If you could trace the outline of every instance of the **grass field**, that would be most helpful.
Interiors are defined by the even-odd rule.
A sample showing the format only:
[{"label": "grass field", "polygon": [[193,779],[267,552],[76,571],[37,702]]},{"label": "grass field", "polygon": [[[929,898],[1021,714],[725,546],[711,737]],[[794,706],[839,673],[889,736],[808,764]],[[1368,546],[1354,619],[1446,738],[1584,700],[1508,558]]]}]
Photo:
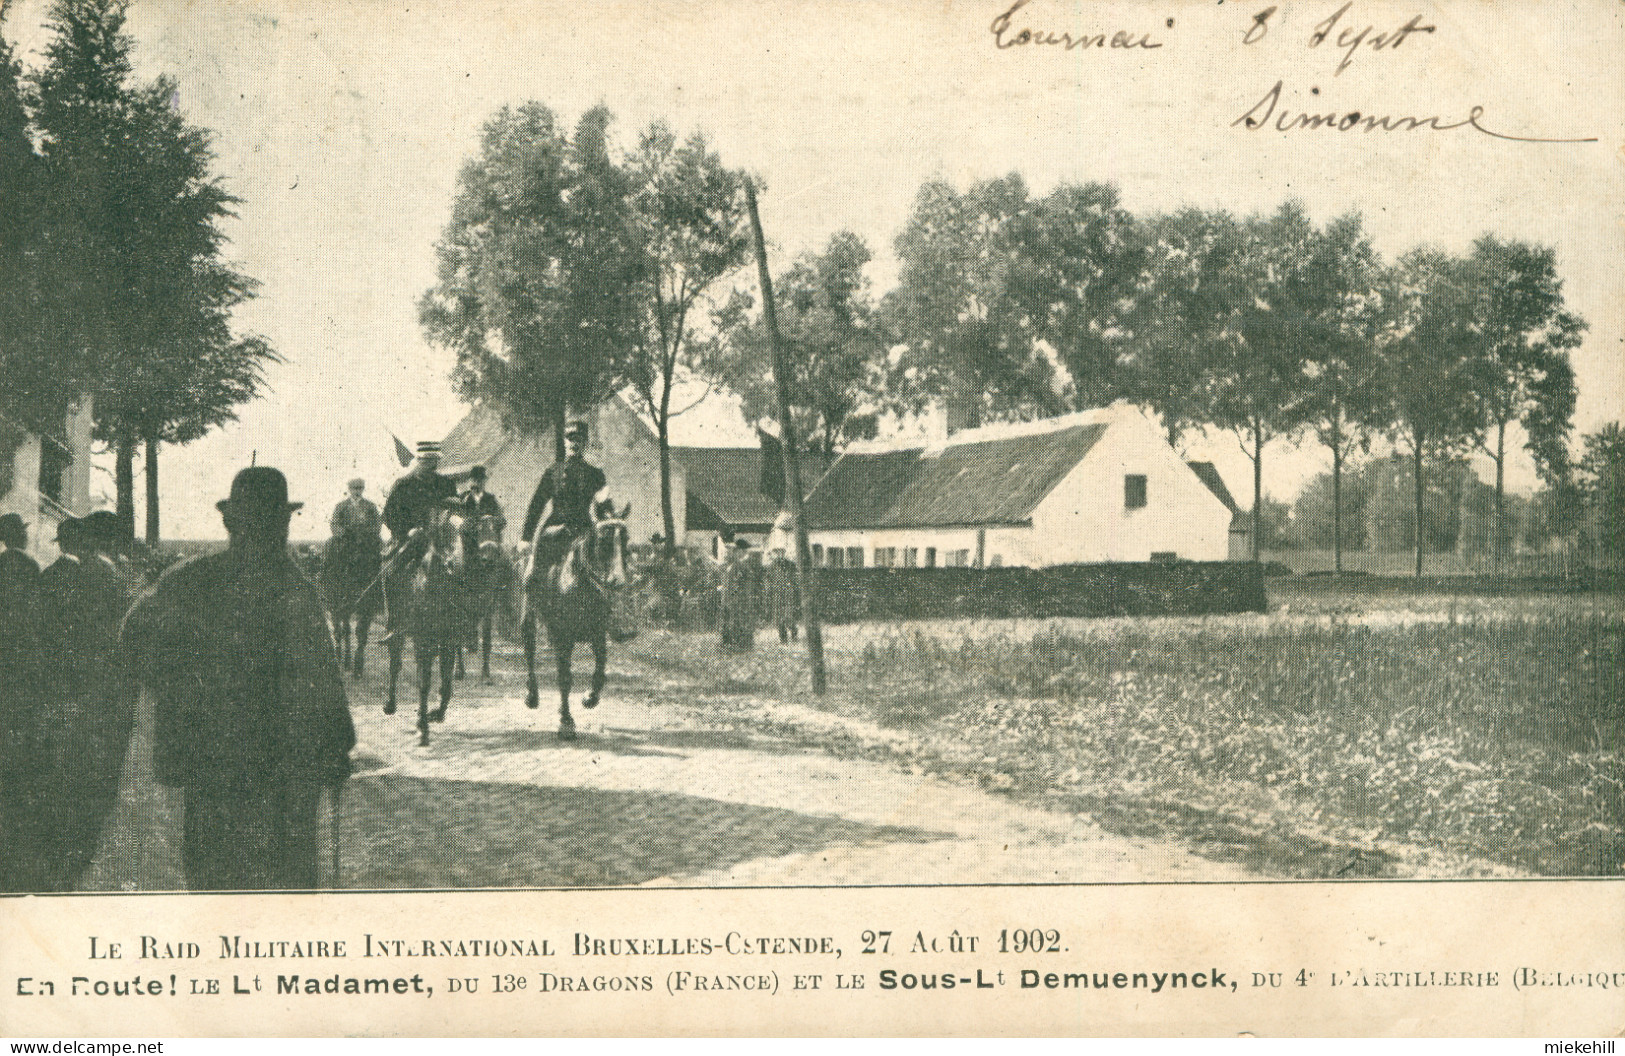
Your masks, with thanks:
[{"label": "grass field", "polygon": [[1526,593],[1475,597],[1389,590],[1351,592],[1293,579],[1272,584],[1272,613],[1262,616],[1043,621],[947,621],[834,628],[829,637],[832,693],[817,702],[808,694],[804,655],[772,643],[745,657],[717,657],[712,636],[650,633],[638,641],[640,655],[679,667],[712,691],[775,695],[877,722],[903,734],[884,749],[926,769],[955,773],[1054,807],[1092,815],[1109,829],[1184,838],[1212,856],[1245,860],[1270,875],[1619,875],[1625,868],[1625,703],[1625,616],[1619,595]]}]

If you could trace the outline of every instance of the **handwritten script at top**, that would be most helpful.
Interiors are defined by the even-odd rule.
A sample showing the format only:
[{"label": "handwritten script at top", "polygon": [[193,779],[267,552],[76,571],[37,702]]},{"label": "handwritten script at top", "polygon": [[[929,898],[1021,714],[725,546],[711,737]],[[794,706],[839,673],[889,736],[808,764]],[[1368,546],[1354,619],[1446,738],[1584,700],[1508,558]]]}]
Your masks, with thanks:
[{"label": "handwritten script at top", "polygon": [[[1490,128],[1485,105],[1469,105],[1457,110],[1458,117],[1377,114],[1355,107],[1323,109],[1318,99],[1295,109],[1285,80],[1279,79],[1230,123],[1230,127],[1253,132],[1447,132],[1466,129],[1498,140],[1544,144],[1598,142],[1597,137],[1565,138],[1510,134]],[[1165,18],[1163,30],[1143,28],[1103,30],[1098,27],[1058,29],[1040,24],[1027,9],[1032,0],[1015,0],[992,20],[988,29],[998,50],[1017,53],[1059,53],[1110,49],[1139,52],[1163,49],[1175,26],[1174,18]],[[1332,51],[1338,59],[1331,75],[1336,78],[1362,56],[1373,58],[1391,56],[1410,43],[1406,53],[1416,53],[1420,44],[1409,42],[1430,40],[1440,29],[1419,15],[1380,27],[1359,17],[1355,0],[1348,0],[1315,23],[1306,37],[1297,38],[1307,49]],[[1251,51],[1266,53],[1269,46],[1258,48],[1285,19],[1281,5],[1270,5],[1245,18],[1241,41]],[[1272,34],[1277,41],[1294,39],[1280,31]],[[1310,96],[1321,96],[1320,86],[1310,86]]]},{"label": "handwritten script at top", "polygon": [[[1104,49],[1108,47],[1108,35],[1104,32],[1074,32],[1012,25],[1014,17],[1031,0],[1015,0],[1010,7],[994,18],[989,28],[996,47],[1002,50],[1032,46],[1043,48],[1056,48],[1068,52],[1081,48]],[[1140,32],[1137,38],[1132,31],[1116,30],[1109,38],[1109,48],[1147,50],[1163,48],[1163,43],[1152,40],[1150,32]],[[1174,19],[1168,18],[1165,24],[1168,29],[1173,29]]]},{"label": "handwritten script at top", "polygon": [[[1514,135],[1491,130],[1482,120],[1487,110],[1483,105],[1470,105],[1464,118],[1449,121],[1440,116],[1374,115],[1356,108],[1293,111],[1282,104],[1284,81],[1278,80],[1261,98],[1229,124],[1245,130],[1287,132],[1320,130],[1344,133],[1358,131],[1370,132],[1471,130],[1496,139],[1530,143],[1571,143],[1596,142],[1597,138],[1562,138]],[[1372,54],[1393,53],[1414,35],[1437,33],[1437,26],[1424,23],[1418,14],[1396,28],[1379,31],[1372,23],[1358,29],[1361,20],[1351,15],[1355,0],[1348,0],[1316,25],[1306,39],[1307,48],[1316,49],[1328,43],[1342,53],[1332,76],[1336,77],[1349,67],[1363,46]],[[1254,13],[1242,37],[1244,45],[1256,45],[1270,34],[1270,22],[1280,8],[1273,5]],[[1320,87],[1312,86],[1311,95],[1320,96]]]}]

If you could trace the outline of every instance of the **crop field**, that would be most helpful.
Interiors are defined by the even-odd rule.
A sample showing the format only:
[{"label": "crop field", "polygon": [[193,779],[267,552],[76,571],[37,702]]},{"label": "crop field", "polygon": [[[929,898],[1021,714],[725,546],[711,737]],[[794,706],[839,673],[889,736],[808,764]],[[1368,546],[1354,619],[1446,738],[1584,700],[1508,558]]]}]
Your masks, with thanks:
[{"label": "crop field", "polygon": [[1625,673],[1625,608],[1618,594],[1506,593],[1492,597],[1391,590],[1348,591],[1295,578],[1273,583],[1269,615],[1084,620],[944,621],[832,628],[828,636],[832,692],[820,700],[810,695],[803,653],[770,643],[743,657],[717,656],[713,636],[651,632],[634,646],[642,657],[679,668],[706,690],[784,698],[879,724],[897,736],[851,750],[892,755],[931,772],[955,774],[1056,809],[1089,815],[1110,830],[1183,839],[1210,857],[1242,861],[1273,876],[1619,875],[1625,868]]}]

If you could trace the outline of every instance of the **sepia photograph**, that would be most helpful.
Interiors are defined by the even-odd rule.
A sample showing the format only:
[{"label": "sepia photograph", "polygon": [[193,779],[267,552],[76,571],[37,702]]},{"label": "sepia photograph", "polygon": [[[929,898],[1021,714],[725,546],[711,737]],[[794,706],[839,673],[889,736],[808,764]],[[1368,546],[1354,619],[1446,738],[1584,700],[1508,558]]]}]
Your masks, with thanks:
[{"label": "sepia photograph", "polygon": [[0,883],[14,914],[99,895],[253,892],[899,889],[1312,882],[1590,880],[1625,876],[1625,108],[1625,6],[1606,0],[1225,3],[1055,0],[412,2],[397,0],[3,0],[0,9]]}]

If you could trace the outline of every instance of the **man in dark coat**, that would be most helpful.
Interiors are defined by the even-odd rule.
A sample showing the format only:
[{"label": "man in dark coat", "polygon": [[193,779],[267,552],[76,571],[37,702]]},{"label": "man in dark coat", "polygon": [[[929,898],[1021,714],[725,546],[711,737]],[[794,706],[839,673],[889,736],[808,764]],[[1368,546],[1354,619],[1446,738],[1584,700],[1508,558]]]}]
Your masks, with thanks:
[{"label": "man in dark coat", "polygon": [[[538,568],[551,568],[566,554],[573,539],[592,529],[599,517],[607,511],[608,503],[605,474],[601,469],[585,461],[584,453],[589,437],[586,422],[573,421],[565,432],[565,459],[552,465],[541,478],[528,506],[522,532],[522,544],[537,544],[535,563]],[[537,527],[543,529],[541,541],[537,542]]]},{"label": "man in dark coat", "polygon": [[406,580],[413,566],[426,552],[427,544],[424,534],[435,511],[448,501],[457,499],[457,488],[454,480],[439,473],[440,449],[437,441],[421,441],[417,446],[417,456],[413,467],[392,486],[381,517],[392,537],[383,559],[383,579],[385,620],[389,630],[379,641],[384,645],[405,632],[400,618],[405,607],[396,600],[406,597]]},{"label": "man in dark coat", "polygon": [[287,481],[278,470],[260,466],[239,472],[220,507],[231,542],[226,550],[172,567],[138,602],[124,623],[124,644],[143,682],[156,697],[155,771],[159,782],[185,790],[185,819],[181,858],[192,889],[312,888],[318,884],[317,812],[322,788],[337,789],[348,776],[355,733],[318,592],[287,554],[288,524],[296,503],[287,502]]},{"label": "man in dark coat", "polygon": [[800,597],[796,566],[787,556],[783,549],[774,549],[766,571],[766,605],[770,621],[776,626],[781,643],[787,644],[798,640],[800,617]]},{"label": "man in dark coat", "polygon": [[753,649],[759,604],[762,591],[762,567],[758,556],[751,552],[749,541],[742,537],[736,540],[723,574],[720,611],[720,646],[724,652],[748,652]]},{"label": "man in dark coat", "polygon": [[95,855],[106,819],[114,805],[133,720],[134,704],[118,656],[119,625],[132,600],[125,581],[104,548],[111,551],[116,541],[105,537],[108,518],[63,521],[57,534],[62,556],[41,573],[38,621],[43,698],[41,735],[49,758],[44,814],[49,818],[52,845],[42,861],[46,889],[70,890],[76,887]]},{"label": "man in dark coat", "polygon": [[38,564],[27,553],[27,527],[18,513],[0,515],[0,617],[5,629],[0,635],[0,892],[39,889],[33,874],[43,850],[37,844],[48,828],[37,820],[37,790],[41,783],[38,767],[41,754],[37,739],[40,698],[35,628],[40,572]]}]

